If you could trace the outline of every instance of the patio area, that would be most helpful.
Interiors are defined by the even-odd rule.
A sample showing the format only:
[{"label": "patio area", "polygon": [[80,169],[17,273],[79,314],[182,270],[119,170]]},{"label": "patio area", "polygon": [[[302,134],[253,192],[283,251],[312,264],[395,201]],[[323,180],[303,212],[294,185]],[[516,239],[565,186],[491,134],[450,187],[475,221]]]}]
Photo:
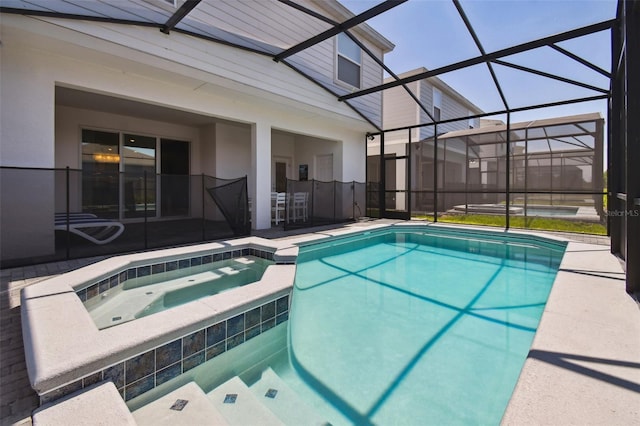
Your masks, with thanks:
[{"label": "patio area", "polygon": [[[640,308],[624,291],[624,274],[618,260],[610,254],[608,238],[590,235],[549,234],[574,241],[568,249],[555,282],[533,344],[516,389],[503,419],[503,424],[633,424],[640,414],[637,402],[640,390]],[[102,260],[97,257],[2,270],[0,295],[1,349],[2,368],[0,372],[1,424],[31,424],[30,414],[38,405],[38,397],[29,385],[23,351],[20,315],[20,289],[48,278]],[[258,237],[297,240],[309,234],[321,234],[361,229],[397,222],[390,220],[372,220],[337,226],[329,226],[286,232],[279,228],[255,232]]]}]

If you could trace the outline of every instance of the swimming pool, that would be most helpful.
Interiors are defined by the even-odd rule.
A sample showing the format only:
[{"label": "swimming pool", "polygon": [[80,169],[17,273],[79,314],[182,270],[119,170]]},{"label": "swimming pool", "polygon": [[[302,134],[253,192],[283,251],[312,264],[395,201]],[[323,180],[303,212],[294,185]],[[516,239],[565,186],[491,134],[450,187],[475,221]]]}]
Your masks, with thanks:
[{"label": "swimming pool", "polygon": [[528,206],[525,213],[529,216],[576,216],[579,207],[561,206]]},{"label": "swimming pool", "polygon": [[[553,217],[557,216],[568,217],[576,216],[579,208],[575,206],[566,206],[540,205],[530,204],[526,206],[519,204],[510,204],[509,209],[510,215],[521,216],[530,216]],[[470,214],[493,214],[504,215],[506,212],[506,204],[469,204],[465,205],[455,205],[452,210],[459,213],[463,212]]]},{"label": "swimming pool", "polygon": [[[103,280],[103,291],[100,292],[100,282],[87,288],[86,294],[96,293],[94,297],[84,297],[84,303],[97,327],[103,329],[156,313],[202,298],[255,282],[260,280],[266,268],[275,262],[252,255],[216,260],[213,254],[199,258],[199,262],[192,264],[191,259],[175,260],[133,268],[115,275],[120,279],[114,287],[110,285],[111,280]],[[223,258],[223,253],[219,253],[219,259]],[[233,252],[227,252],[229,258]]]},{"label": "swimming pool", "polygon": [[[285,347],[281,347],[250,366],[238,366],[232,361],[245,359],[251,354],[249,345],[236,346],[219,363],[217,357],[198,367],[199,372],[191,377],[211,396],[222,381],[236,374],[251,388],[259,390],[262,377],[278,376],[274,389],[285,387],[305,402],[303,412],[311,407],[314,417],[334,424],[499,424],[529,349],[565,249],[566,244],[549,240],[491,233],[396,227],[401,229],[379,231],[302,246],[299,252]],[[211,379],[213,372],[221,381],[213,383]],[[136,408],[141,404],[134,400],[131,407]]]},{"label": "swimming pool", "polygon": [[323,392],[339,403],[348,421],[408,424],[419,418],[430,424],[498,423],[508,402],[525,359],[564,251],[564,245],[560,245],[458,232],[397,232],[331,247],[330,243],[300,251],[291,316],[291,356],[298,369],[322,385]]}]

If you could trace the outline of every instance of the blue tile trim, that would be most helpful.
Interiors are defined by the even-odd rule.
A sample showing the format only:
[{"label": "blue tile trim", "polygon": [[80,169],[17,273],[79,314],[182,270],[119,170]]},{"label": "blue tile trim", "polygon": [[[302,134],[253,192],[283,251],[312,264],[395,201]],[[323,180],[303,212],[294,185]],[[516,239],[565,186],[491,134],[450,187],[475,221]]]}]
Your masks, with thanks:
[{"label": "blue tile trim", "polygon": [[49,392],[40,397],[41,404],[55,400],[103,380],[109,380],[113,382],[125,401],[129,400],[237,346],[287,320],[289,313],[289,295],[285,295],[222,321],[216,322],[182,337],[165,343],[156,348],[121,361],[116,364],[80,378],[80,379]]},{"label": "blue tile trim", "polygon": [[193,267],[204,265],[217,261],[225,260],[249,255],[274,261],[274,252],[251,248],[244,248],[221,252],[213,253],[200,256],[190,257],[182,259],[156,263],[134,267],[121,271],[117,271],[112,275],[97,282],[90,282],[83,288],[75,291],[81,301],[85,302],[107,291],[125,283],[128,280]]}]

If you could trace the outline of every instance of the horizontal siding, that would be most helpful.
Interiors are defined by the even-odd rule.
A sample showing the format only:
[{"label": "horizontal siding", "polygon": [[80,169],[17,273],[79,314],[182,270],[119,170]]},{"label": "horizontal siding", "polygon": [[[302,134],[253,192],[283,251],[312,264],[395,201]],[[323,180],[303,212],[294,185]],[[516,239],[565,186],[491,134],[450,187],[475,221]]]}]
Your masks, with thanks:
[{"label": "horizontal siding", "polygon": [[[271,53],[277,53],[306,40],[328,29],[332,26],[276,0],[217,0],[202,2],[179,23],[176,28],[194,32]],[[291,83],[288,78],[268,76],[262,81],[265,69],[263,60],[252,60],[246,55],[240,55],[235,59],[216,53],[223,49],[205,46],[190,39],[188,43],[181,42],[173,31],[167,38],[155,29],[144,31],[134,26],[110,26],[94,22],[84,25],[79,21],[52,20],[58,25],[163,58],[171,60],[247,84],[262,88],[284,96],[289,96],[293,93],[314,91]],[[73,13],[112,17],[164,24],[177,9],[158,1],[128,0],[126,4],[114,3],[103,0],[88,2],[84,0],[34,0],[42,7],[53,5],[52,10],[68,9]],[[336,83],[335,74],[335,36],[288,58],[290,62],[332,92],[340,95],[350,93],[350,89]],[[381,125],[382,94],[376,93],[349,101],[375,124]],[[382,69],[375,61],[363,53],[362,76],[362,88],[377,86],[382,83]],[[322,0],[300,0],[299,4],[326,16],[331,13]],[[380,60],[383,56],[381,48],[360,34],[359,38]],[[327,16],[337,22],[345,19],[338,16]],[[353,32],[358,36],[361,31],[354,27]],[[271,67],[267,67],[267,73],[272,71]]]},{"label": "horizontal siding", "polygon": [[[383,121],[385,129],[402,127],[417,124],[417,112],[418,106],[402,86],[385,90],[383,97],[384,101],[383,110]],[[416,94],[417,82],[413,82],[406,85],[414,93]]]},{"label": "horizontal siding", "polygon": [[462,117],[466,117],[459,122],[449,123],[445,125],[443,130],[448,131],[468,129],[468,122],[469,108],[454,100],[443,91],[443,112],[442,119],[444,120]]},{"label": "horizontal siding", "polygon": [[[442,99],[441,120],[444,120],[461,117],[466,117],[469,112],[468,108],[452,98],[444,88],[438,87],[442,94]],[[421,80],[421,91],[420,98],[427,109],[431,112],[433,111],[433,84],[427,80]],[[442,124],[438,126],[438,133],[442,134],[450,131],[468,129],[468,121],[465,119],[458,122]],[[433,135],[433,128],[425,128],[421,130],[420,138],[425,138]],[[431,122],[426,113],[422,113],[421,116],[422,123],[426,123]]]},{"label": "horizontal siding", "polygon": [[[284,4],[279,2],[257,1],[219,0],[215,2],[201,4],[188,16],[192,19],[275,46],[286,49],[296,45],[330,28],[330,25]],[[289,62],[333,92],[339,95],[348,94],[350,90],[335,82],[335,36],[287,58]],[[373,94],[349,101],[375,124],[381,125],[381,94]],[[377,86],[382,83],[382,68],[371,58],[363,52],[362,71],[362,88]],[[360,41],[381,60],[382,51],[363,37],[359,37]],[[302,5],[326,16],[327,12],[319,9],[314,2],[302,1]],[[338,17],[328,16],[337,21]]]},{"label": "horizontal siding", "polygon": [[[183,64],[216,77],[221,77],[285,97],[293,99],[334,112],[338,111],[339,102],[305,78],[299,77],[285,65],[276,63],[267,56],[241,51],[237,49],[176,33],[167,36],[152,28],[139,27],[130,25],[100,24],[93,22],[48,18],[47,21],[66,28],[127,47],[127,48],[174,62],[181,68]],[[355,117],[354,113],[344,110],[345,115]],[[91,47],[90,39],[87,39],[88,47]],[[217,82],[215,77],[208,82]]]},{"label": "horizontal siding", "polygon": [[189,14],[189,18],[200,21],[208,25],[212,25],[230,32],[243,35],[276,46],[287,48],[330,28],[329,24],[322,22],[280,2],[258,1],[218,0],[214,2],[203,2]]}]

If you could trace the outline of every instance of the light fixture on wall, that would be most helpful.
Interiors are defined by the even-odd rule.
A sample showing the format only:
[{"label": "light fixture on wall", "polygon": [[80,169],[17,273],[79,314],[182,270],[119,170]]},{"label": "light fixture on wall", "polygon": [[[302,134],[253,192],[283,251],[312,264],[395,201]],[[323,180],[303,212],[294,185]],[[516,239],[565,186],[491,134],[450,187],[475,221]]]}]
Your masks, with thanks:
[{"label": "light fixture on wall", "polygon": [[104,163],[119,163],[120,161],[120,157],[118,154],[110,153],[93,153],[93,158],[95,162]]}]

